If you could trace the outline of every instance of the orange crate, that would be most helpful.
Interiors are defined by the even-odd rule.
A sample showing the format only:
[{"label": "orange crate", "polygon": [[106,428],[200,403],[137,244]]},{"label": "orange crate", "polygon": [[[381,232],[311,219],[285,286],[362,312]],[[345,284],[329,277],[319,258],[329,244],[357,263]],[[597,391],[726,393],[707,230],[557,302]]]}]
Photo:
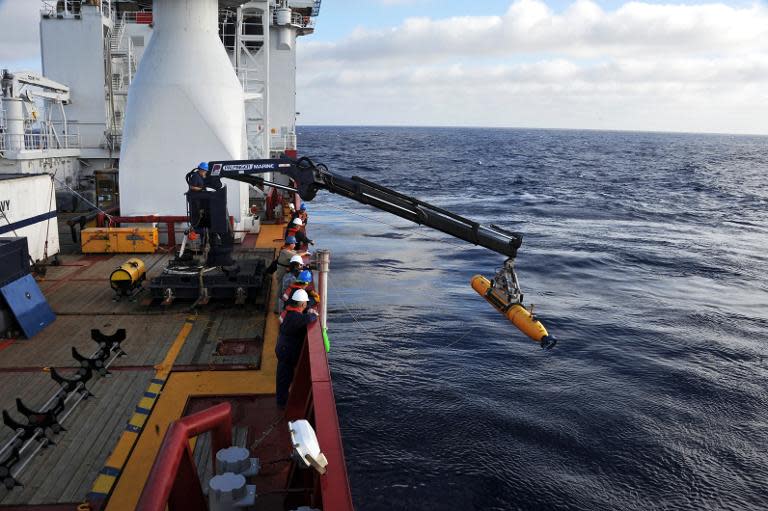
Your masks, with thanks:
[{"label": "orange crate", "polygon": [[81,231],[81,249],[84,254],[107,253],[153,253],[157,250],[159,243],[158,228],[139,227],[135,228],[125,227],[117,228],[88,228]]}]

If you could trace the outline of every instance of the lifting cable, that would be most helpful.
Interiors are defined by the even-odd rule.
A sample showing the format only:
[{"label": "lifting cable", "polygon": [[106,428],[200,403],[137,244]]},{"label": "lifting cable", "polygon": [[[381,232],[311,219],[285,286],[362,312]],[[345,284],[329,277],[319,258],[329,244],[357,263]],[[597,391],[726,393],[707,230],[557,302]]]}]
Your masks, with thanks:
[{"label": "lifting cable", "polygon": [[109,219],[111,223],[113,217],[105,211],[100,208],[95,204],[91,202],[82,195],[74,190],[74,189],[64,182],[54,177],[53,179],[58,183],[69,190],[73,194],[83,200],[83,201],[94,209],[101,213],[107,218]]}]

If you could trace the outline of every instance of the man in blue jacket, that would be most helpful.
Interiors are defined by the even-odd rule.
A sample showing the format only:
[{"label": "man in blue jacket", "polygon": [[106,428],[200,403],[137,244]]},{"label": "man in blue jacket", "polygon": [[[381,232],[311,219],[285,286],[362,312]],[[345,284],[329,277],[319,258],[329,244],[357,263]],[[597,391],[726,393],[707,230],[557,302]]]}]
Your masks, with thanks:
[{"label": "man in blue jacket", "polygon": [[291,383],[293,379],[295,368],[298,362],[307,334],[307,326],[318,319],[317,311],[308,307],[309,297],[306,291],[299,289],[292,294],[291,299],[280,316],[281,323],[275,352],[277,357],[276,392],[277,408],[284,408],[287,402]]},{"label": "man in blue jacket", "polygon": [[188,179],[189,191],[205,191],[205,179],[208,173],[209,169],[207,162],[201,162],[195,170],[195,171],[189,174]]}]

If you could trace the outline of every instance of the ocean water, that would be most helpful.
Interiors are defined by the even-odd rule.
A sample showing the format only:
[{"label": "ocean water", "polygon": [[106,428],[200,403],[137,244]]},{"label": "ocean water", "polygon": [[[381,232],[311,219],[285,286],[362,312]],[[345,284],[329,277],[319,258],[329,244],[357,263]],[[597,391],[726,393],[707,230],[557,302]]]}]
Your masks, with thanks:
[{"label": "ocean water", "polygon": [[332,253],[329,321],[333,380],[354,502],[358,510],[765,510],[768,502],[768,137],[538,130],[301,127],[300,151],[344,175],[359,175],[485,223],[495,223],[526,234],[516,265],[525,296],[560,344],[549,352],[527,339],[470,288],[469,279],[479,273],[491,276],[504,257],[325,192],[310,204],[309,234]]}]

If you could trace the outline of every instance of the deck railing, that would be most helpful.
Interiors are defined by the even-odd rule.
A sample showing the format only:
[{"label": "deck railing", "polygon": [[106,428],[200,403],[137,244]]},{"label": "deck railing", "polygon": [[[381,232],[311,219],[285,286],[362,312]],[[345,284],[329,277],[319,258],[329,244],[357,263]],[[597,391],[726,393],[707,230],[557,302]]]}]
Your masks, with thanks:
[{"label": "deck railing", "polygon": [[263,93],[265,86],[264,82],[265,78],[263,71],[254,68],[242,67],[234,67],[236,74],[241,83],[244,92],[249,93]]},{"label": "deck railing", "polygon": [[167,508],[171,511],[206,511],[208,507],[201,486],[189,440],[205,432],[211,431],[211,449],[212,463],[215,467],[217,451],[232,446],[232,428],[231,405],[227,403],[222,403],[172,423],[167,431],[136,508],[141,511],[163,511]]},{"label": "deck railing", "polygon": [[80,148],[80,134],[56,135],[48,133],[36,133],[16,134],[2,133],[0,136],[0,151],[39,150],[54,150]]},{"label": "deck railing", "polygon": [[151,10],[143,10],[141,11],[126,11],[122,13],[122,24],[153,24],[153,14]]},{"label": "deck railing", "polygon": [[296,134],[275,134],[270,136],[270,150],[274,152],[284,152],[288,150],[295,150],[297,141]]},{"label": "deck railing", "polygon": [[[295,11],[291,13],[291,25],[295,27],[302,28],[314,28],[314,19],[309,16],[305,16]],[[273,11],[273,24],[277,26],[277,11]]]},{"label": "deck railing", "polygon": [[[89,5],[79,0],[65,0],[61,1],[53,0],[42,0],[41,13],[44,17],[68,17],[72,16],[75,17],[81,15],[81,8]],[[111,0],[101,0],[100,5],[102,15],[107,18],[112,18]]]}]

